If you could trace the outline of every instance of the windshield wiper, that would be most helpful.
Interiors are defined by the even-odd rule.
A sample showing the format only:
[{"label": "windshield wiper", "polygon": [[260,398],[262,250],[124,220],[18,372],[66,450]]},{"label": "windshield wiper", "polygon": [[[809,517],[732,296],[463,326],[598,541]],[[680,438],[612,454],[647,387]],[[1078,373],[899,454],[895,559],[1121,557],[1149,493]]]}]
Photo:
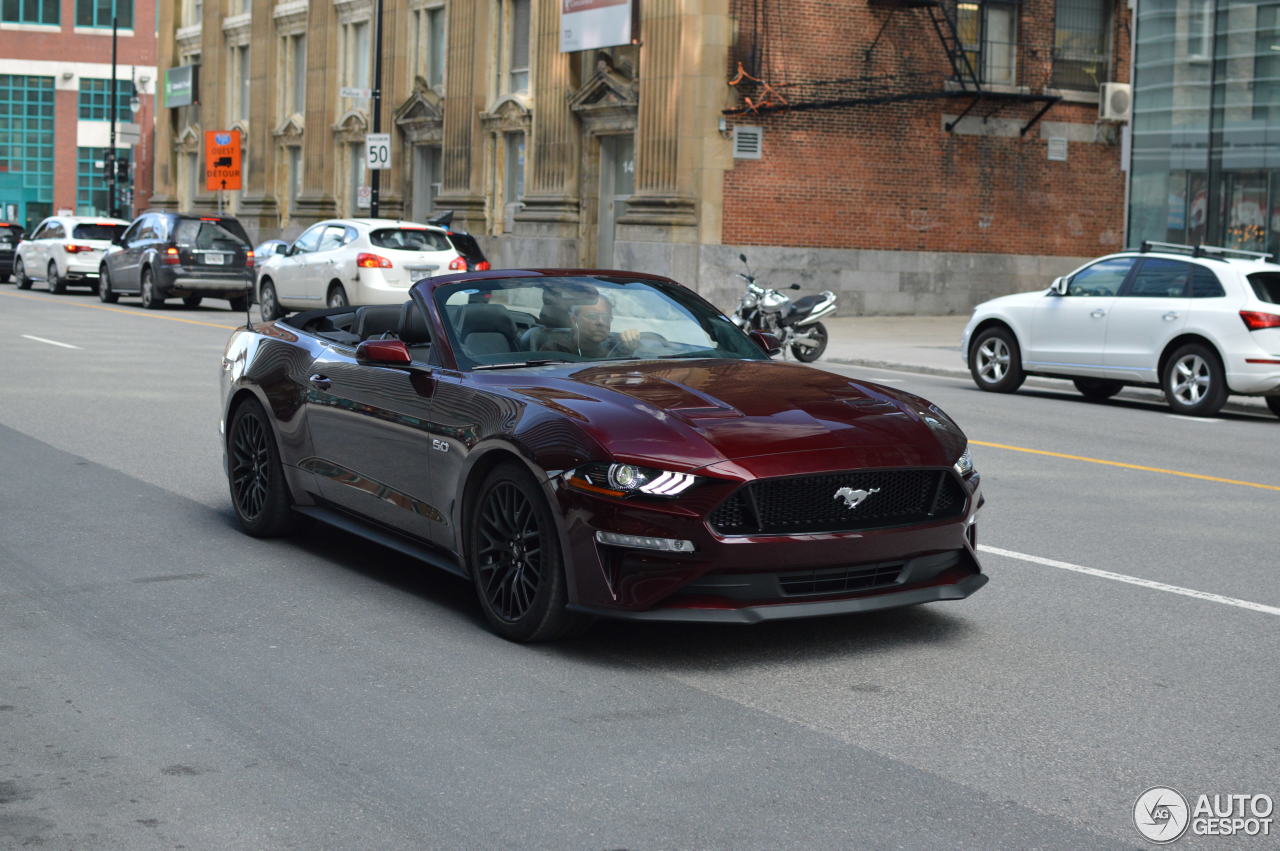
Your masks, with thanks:
[{"label": "windshield wiper", "polygon": [[537,359],[524,362],[485,364],[475,365],[472,369],[477,370],[506,369],[569,363],[573,363],[573,361],[558,359]]}]

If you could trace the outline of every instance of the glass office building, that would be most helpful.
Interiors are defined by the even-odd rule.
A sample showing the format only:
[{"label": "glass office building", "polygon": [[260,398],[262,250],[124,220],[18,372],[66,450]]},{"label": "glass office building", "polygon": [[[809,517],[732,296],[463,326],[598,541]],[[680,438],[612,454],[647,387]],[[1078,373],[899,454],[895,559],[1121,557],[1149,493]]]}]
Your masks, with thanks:
[{"label": "glass office building", "polygon": [[1129,216],[1129,243],[1154,240],[1280,253],[1280,0],[1139,0],[1137,4]]}]

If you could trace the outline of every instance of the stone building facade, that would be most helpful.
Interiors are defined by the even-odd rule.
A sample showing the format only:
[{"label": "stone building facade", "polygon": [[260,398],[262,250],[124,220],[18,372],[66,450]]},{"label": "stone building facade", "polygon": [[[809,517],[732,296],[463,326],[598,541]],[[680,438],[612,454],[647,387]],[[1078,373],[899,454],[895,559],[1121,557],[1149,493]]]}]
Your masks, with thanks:
[{"label": "stone building facade", "polygon": [[[495,267],[592,266],[669,273],[728,309],[736,298],[740,251],[763,280],[838,290],[851,313],[957,312],[992,294],[1037,286],[1086,257],[1120,247],[1125,217],[1120,125],[1098,122],[1097,82],[1128,79],[1128,8],[1111,0],[961,0],[635,0],[633,44],[575,53],[560,53],[561,0],[387,0],[384,6],[382,131],[393,134],[393,167],[380,176],[380,215],[419,220],[442,208],[480,239]],[[203,130],[239,128],[244,144],[245,189],[222,199],[256,237],[291,236],[322,217],[364,215],[363,137],[373,129],[370,102],[341,92],[372,87],[374,0],[180,0],[159,9],[160,66],[199,65],[199,104],[161,110],[157,126],[156,205],[211,210],[220,202],[199,180]]]}]

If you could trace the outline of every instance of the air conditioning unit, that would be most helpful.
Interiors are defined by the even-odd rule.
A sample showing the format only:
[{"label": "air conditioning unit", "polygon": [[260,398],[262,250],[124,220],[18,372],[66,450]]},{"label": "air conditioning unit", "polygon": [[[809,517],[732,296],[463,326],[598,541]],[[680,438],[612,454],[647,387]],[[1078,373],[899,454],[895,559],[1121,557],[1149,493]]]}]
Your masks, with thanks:
[{"label": "air conditioning unit", "polygon": [[1133,100],[1132,87],[1129,83],[1104,83],[1100,86],[1099,99],[1099,120],[1104,121],[1125,123],[1131,119]]}]

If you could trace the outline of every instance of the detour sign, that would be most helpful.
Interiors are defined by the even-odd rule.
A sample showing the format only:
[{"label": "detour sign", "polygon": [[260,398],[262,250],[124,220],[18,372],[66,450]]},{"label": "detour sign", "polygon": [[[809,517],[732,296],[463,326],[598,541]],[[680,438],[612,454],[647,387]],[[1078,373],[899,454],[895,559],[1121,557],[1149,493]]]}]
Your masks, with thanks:
[{"label": "detour sign", "polygon": [[205,165],[206,189],[211,191],[224,190],[238,190],[242,189],[241,170],[241,150],[240,131],[235,130],[227,131],[205,131]]}]

